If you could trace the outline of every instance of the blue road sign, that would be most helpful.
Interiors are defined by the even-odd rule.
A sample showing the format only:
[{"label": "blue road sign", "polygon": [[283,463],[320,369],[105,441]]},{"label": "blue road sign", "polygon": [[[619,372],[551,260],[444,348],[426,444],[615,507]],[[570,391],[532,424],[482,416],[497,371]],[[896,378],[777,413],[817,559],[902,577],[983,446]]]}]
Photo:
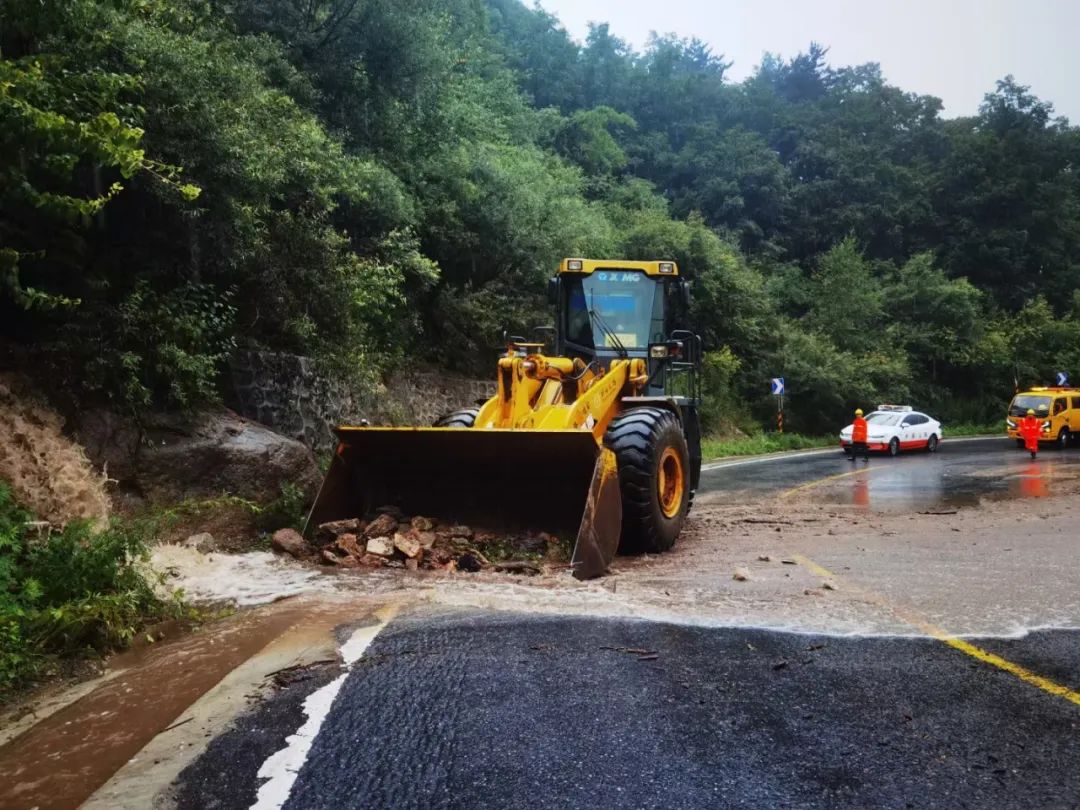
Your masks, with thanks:
[{"label": "blue road sign", "polygon": [[1057,386],[1068,386],[1068,372],[1057,372],[1056,378],[1057,382]]},{"label": "blue road sign", "polygon": [[785,392],[785,382],[783,377],[771,379],[771,393],[776,396],[782,396]]}]

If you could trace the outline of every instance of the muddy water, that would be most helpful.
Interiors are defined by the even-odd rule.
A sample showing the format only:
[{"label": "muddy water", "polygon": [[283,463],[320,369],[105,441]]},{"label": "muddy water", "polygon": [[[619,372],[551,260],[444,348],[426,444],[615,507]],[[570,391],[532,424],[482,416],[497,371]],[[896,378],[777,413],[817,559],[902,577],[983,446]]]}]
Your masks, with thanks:
[{"label": "muddy water", "polygon": [[218,625],[210,632],[190,636],[182,640],[116,657],[110,666],[126,671],[36,725],[0,749],[0,808],[15,810],[76,808],[156,735],[172,725],[191,704],[225,676],[295,622],[301,614],[297,610],[284,607],[251,612]]},{"label": "muddy water", "polygon": [[827,482],[813,490],[815,500],[841,505],[851,505],[868,510],[899,512],[975,506],[984,501],[991,502],[1047,497],[1068,489],[1080,478],[1080,455],[1047,454],[1034,461],[1013,456],[1004,463],[976,468],[947,464],[935,465],[931,462],[915,464],[887,460],[846,477]]},{"label": "muddy water", "polygon": [[946,441],[938,453],[912,452],[893,458],[876,454],[867,465],[851,463],[839,452],[827,451],[707,465],[703,470],[701,504],[759,503],[774,498],[853,506],[870,511],[904,512],[979,505],[983,501],[1040,498],[1068,488],[1070,482],[1080,477],[1080,446],[1064,450],[1044,449],[1034,463],[1008,439]]}]

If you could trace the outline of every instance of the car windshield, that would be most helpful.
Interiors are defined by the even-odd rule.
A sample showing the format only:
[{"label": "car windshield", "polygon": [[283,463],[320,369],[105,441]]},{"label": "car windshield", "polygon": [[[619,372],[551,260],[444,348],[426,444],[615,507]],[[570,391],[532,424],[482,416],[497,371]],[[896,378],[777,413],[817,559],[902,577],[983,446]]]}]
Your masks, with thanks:
[{"label": "car windshield", "polygon": [[663,299],[657,295],[657,286],[644,273],[637,271],[603,270],[584,276],[567,276],[564,281],[568,289],[567,334],[569,340],[579,345],[591,347],[616,348],[618,344],[627,349],[644,349],[651,343],[663,340]]},{"label": "car windshield", "polygon": [[1009,415],[1023,417],[1029,409],[1034,410],[1036,416],[1048,416],[1052,398],[1047,395],[1032,395],[1027,394],[1015,396],[1009,408]]},{"label": "car windshield", "polygon": [[894,426],[898,424],[904,414],[884,412],[873,412],[866,417],[867,424],[873,423],[878,426]]}]

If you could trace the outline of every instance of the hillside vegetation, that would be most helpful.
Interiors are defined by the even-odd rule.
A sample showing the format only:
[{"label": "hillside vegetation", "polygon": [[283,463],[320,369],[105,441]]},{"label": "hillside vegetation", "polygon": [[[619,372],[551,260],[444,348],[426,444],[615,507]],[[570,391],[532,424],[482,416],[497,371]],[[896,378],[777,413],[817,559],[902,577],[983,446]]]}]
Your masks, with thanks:
[{"label": "hillside vegetation", "polygon": [[915,402],[954,422],[996,418],[1015,383],[1041,382],[1057,369],[1080,370],[1080,133],[1008,76],[989,91],[976,117],[943,120],[940,101],[886,84],[876,65],[834,66],[816,43],[792,59],[767,58],[746,82],[729,82],[724,58],[699,41],[657,37],[637,53],[599,24],[580,45],[549,14],[506,0],[0,0],[0,337],[58,396],[127,409],[194,405],[218,395],[221,364],[238,346],[307,353],[359,386],[416,359],[443,362],[458,372],[488,375],[504,327],[516,332],[551,321],[543,301],[544,282],[562,255],[675,258],[693,281],[696,325],[707,341],[709,424],[750,426],[769,419],[768,376],[788,378],[788,427],[808,433],[833,428],[852,406],[884,399]]}]

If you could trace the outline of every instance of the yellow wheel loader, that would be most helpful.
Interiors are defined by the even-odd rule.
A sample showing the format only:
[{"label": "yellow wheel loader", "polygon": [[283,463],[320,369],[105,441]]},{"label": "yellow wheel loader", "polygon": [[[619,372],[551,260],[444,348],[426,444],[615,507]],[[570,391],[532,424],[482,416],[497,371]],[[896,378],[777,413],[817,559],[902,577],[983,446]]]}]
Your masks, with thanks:
[{"label": "yellow wheel loader", "polygon": [[549,284],[549,298],[556,308],[552,355],[543,353],[547,344],[513,337],[498,362],[496,395],[476,407],[457,411],[424,428],[340,427],[336,432],[340,442],[308,521],[309,529],[328,521],[365,516],[384,505],[396,506],[405,513],[505,529],[535,529],[575,538],[571,570],[580,579],[603,575],[617,551],[657,553],[671,548],[679,534],[698,485],[701,462],[699,417],[702,350],[700,338],[687,329],[690,290],[674,262],[564,259]]}]

